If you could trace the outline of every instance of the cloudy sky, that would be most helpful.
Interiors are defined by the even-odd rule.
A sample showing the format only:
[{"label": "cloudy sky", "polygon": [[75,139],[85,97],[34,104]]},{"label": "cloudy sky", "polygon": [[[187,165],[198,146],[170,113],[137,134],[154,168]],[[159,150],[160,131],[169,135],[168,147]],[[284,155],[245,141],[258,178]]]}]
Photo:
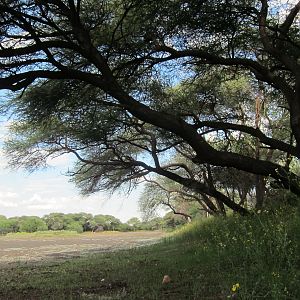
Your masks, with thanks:
[{"label": "cloudy sky", "polygon": [[[72,183],[68,182],[69,178],[63,175],[71,165],[71,157],[66,156],[57,158],[49,162],[50,166],[47,170],[43,170],[30,174],[22,170],[13,171],[7,168],[6,158],[0,149],[0,215],[4,215],[8,217],[14,216],[31,215],[42,216],[51,212],[61,212],[65,213],[84,212],[95,214],[109,214],[121,219],[123,222],[134,216],[139,216],[137,202],[141,190],[137,190],[128,195],[122,193],[111,195],[104,193],[99,193],[90,197],[82,197],[79,192]],[[0,148],[2,148],[2,142],[5,137],[7,121],[0,121]]]}]

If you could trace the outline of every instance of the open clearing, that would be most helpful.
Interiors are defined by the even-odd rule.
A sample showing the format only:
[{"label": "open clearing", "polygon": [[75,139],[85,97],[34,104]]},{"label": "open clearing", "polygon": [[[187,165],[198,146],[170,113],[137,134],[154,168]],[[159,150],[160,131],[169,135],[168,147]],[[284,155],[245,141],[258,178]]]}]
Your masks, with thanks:
[{"label": "open clearing", "polygon": [[[265,213],[248,217],[232,216],[195,221],[172,234],[161,242],[145,247],[130,248],[152,243],[164,233],[151,232],[115,233],[105,233],[69,236],[73,233],[63,233],[64,237],[48,237],[47,241],[55,241],[57,249],[44,254],[43,260],[18,263],[6,263],[5,267],[0,267],[0,300],[7,300],[102,300],[153,300],[238,299],[256,300],[261,299],[277,299],[296,300],[300,299],[299,273],[299,210],[283,210],[281,214]],[[24,243],[15,236],[7,236],[11,243],[12,255],[17,242],[12,243],[12,237],[24,247]],[[77,243],[96,245],[78,251]],[[31,244],[31,257],[42,244]],[[171,282],[167,284],[161,284],[165,275],[169,275]],[[40,236],[32,239],[36,243],[47,240]],[[65,252],[58,252],[62,244],[66,246]],[[131,250],[110,251],[128,247]],[[99,251],[90,255],[81,255],[92,251]],[[3,247],[5,239],[1,238],[0,243]],[[84,239],[97,239],[88,242]],[[20,234],[20,239],[25,237]],[[80,242],[82,238],[86,242]]]},{"label": "open clearing", "polygon": [[121,249],[126,249],[151,244],[163,237],[165,233],[158,231],[144,231],[140,232],[112,232],[90,233],[85,233],[72,236],[42,237],[30,237],[26,236],[6,237],[0,237],[0,265],[9,265],[20,262],[39,262],[60,259],[64,259],[82,256],[89,253],[113,251]]}]

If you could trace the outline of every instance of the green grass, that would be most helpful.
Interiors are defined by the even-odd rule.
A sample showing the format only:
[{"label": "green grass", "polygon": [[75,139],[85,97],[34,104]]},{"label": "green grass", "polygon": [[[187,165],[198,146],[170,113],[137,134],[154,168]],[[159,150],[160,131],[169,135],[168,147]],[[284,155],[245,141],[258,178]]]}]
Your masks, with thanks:
[{"label": "green grass", "polygon": [[[298,212],[289,210],[243,218],[236,216],[225,218],[215,218],[193,223],[181,229],[159,244],[132,250],[101,254],[97,254],[83,258],[74,259],[59,263],[51,263],[33,266],[20,265],[16,267],[3,269],[0,274],[0,299],[132,299],[230,299],[300,299],[300,264],[299,260],[300,246],[300,218]],[[171,283],[162,285],[162,277],[167,274],[171,277]],[[235,294],[231,290],[232,286],[238,283],[240,287]]]}]

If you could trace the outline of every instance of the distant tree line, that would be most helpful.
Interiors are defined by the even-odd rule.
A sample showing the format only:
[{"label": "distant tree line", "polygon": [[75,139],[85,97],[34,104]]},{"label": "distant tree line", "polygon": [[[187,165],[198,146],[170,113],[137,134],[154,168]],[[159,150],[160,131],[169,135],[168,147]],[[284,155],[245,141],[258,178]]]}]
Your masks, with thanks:
[{"label": "distant tree line", "polygon": [[71,213],[67,214],[61,213],[51,213],[42,217],[34,216],[29,216],[13,217],[7,218],[6,216],[0,215],[0,234],[14,233],[19,232],[29,232],[46,231],[50,230],[55,231],[63,230],[74,231],[80,233],[88,231],[125,231],[148,230],[154,230],[174,228],[187,222],[186,220],[180,216],[174,215],[171,211],[163,217],[156,217],[143,222],[137,217],[130,218],[126,223],[122,223],[118,218],[110,215],[103,215],[99,214],[94,216],[88,213]]}]

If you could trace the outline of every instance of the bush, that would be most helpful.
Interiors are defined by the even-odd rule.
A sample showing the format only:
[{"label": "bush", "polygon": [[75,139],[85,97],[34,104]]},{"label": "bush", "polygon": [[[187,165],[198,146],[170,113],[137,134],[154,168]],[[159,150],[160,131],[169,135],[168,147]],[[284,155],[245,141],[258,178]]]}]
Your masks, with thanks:
[{"label": "bush", "polygon": [[214,264],[219,270],[220,274],[226,272],[223,285],[229,287],[236,283],[240,284],[239,295],[239,299],[299,299],[300,292],[299,279],[300,273],[299,268],[300,262],[299,258],[300,248],[300,218],[296,208],[286,207],[275,211],[265,212],[247,217],[243,217],[235,215],[225,218],[224,217],[214,218],[189,225],[180,230],[181,234],[174,238],[185,243],[194,243],[199,240],[199,249],[205,250],[201,255],[205,255],[206,251],[210,260],[215,261]]},{"label": "bush", "polygon": [[19,231],[24,232],[29,232],[44,231],[48,230],[48,227],[44,221],[38,217],[22,217],[20,220]]},{"label": "bush", "polygon": [[66,230],[73,231],[77,231],[75,232],[82,233],[83,231],[83,227],[81,223],[77,222],[73,222],[69,223],[66,227]]}]

